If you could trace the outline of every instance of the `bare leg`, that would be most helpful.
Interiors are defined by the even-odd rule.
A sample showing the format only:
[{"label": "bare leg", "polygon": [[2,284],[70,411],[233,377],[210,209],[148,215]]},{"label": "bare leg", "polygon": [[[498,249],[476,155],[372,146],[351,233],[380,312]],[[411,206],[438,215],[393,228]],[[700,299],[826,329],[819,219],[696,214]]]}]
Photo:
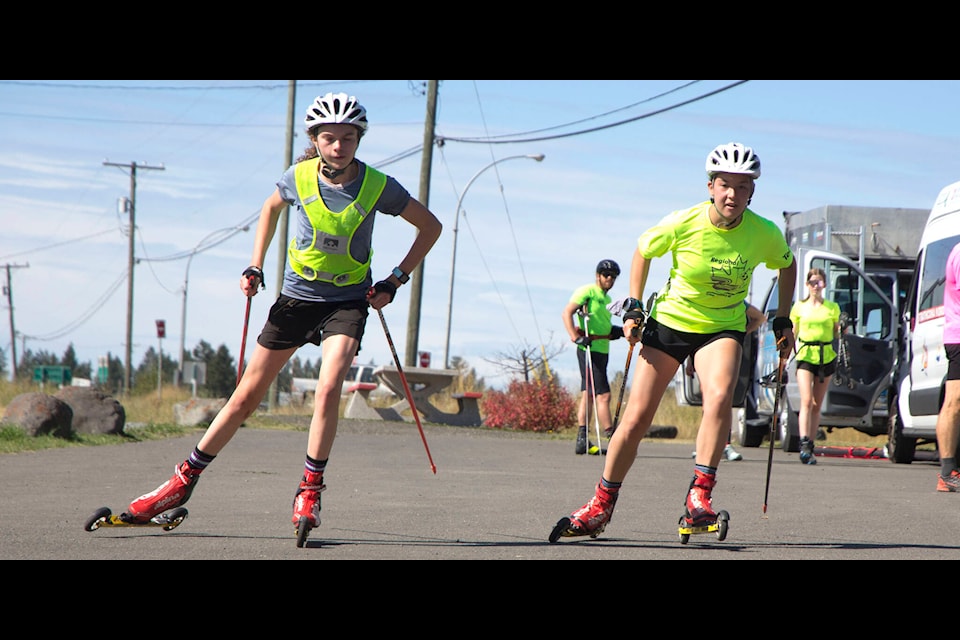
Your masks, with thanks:
[{"label": "bare leg", "polygon": [[213,456],[217,455],[234,435],[241,425],[256,409],[265,396],[269,387],[279,372],[296,350],[296,348],[278,351],[271,351],[256,343],[253,353],[237,387],[224,406],[211,423],[198,444],[198,448],[206,454]]}]

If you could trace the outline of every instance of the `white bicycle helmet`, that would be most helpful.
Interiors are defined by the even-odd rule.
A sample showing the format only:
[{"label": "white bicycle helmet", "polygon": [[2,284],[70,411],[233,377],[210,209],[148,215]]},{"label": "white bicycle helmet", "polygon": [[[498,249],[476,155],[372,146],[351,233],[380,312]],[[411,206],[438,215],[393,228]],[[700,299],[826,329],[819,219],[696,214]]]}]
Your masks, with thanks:
[{"label": "white bicycle helmet", "polygon": [[308,107],[304,121],[308,130],[323,124],[337,124],[342,123],[351,124],[357,127],[361,136],[366,132],[368,125],[365,107],[361,106],[355,96],[349,96],[345,93],[327,93],[326,95],[316,97],[312,104]]},{"label": "white bicycle helmet", "polygon": [[708,156],[706,162],[706,172],[711,179],[717,173],[745,174],[755,179],[759,178],[761,174],[761,167],[759,158],[751,148],[739,143],[730,142],[716,147]]}]

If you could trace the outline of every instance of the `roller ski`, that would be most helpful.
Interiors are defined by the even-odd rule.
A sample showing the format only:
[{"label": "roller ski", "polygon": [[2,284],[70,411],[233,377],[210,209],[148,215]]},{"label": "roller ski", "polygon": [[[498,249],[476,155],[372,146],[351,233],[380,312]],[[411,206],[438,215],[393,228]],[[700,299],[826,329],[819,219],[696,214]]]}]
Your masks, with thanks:
[{"label": "roller ski", "polygon": [[292,522],[295,526],[295,531],[298,549],[304,547],[310,531],[320,525],[320,493],[327,488],[322,482],[323,474],[306,471],[298,487],[293,503],[293,509]]},{"label": "roller ski", "polygon": [[109,508],[104,507],[98,510],[86,522],[84,528],[88,531],[93,531],[103,526],[158,526],[167,531],[174,529],[186,518],[188,511],[183,506],[189,499],[198,481],[201,470],[195,469],[185,461],[176,467],[170,479],[153,491],[137,498],[128,506],[127,511],[115,516]]},{"label": "roller ski", "polygon": [[182,506],[157,515],[144,522],[132,516],[128,513],[114,514],[108,507],[101,507],[84,523],[84,530],[90,532],[94,531],[102,527],[160,527],[165,531],[171,531],[181,524],[188,514],[188,510]]},{"label": "roller ski", "polygon": [[561,518],[554,527],[549,537],[549,543],[555,543],[562,537],[574,537],[589,536],[594,539],[601,534],[611,519],[618,495],[618,491],[611,492],[602,485],[598,485],[594,496],[582,507],[568,516]]},{"label": "roller ski", "polygon": [[726,537],[728,528],[729,514],[724,510],[715,513],[712,508],[712,490],[716,483],[715,476],[706,474],[696,469],[695,474],[690,486],[685,504],[686,508],[678,523],[678,536],[681,544],[687,544],[691,535],[710,533],[716,533],[718,541],[723,541]]}]

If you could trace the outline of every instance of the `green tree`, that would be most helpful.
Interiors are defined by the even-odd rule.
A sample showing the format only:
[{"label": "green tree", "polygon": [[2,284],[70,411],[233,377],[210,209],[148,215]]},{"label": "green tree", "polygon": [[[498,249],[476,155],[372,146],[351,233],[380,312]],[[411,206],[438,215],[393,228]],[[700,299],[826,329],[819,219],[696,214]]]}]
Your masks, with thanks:
[{"label": "green tree", "polygon": [[122,395],[124,387],[124,364],[119,357],[114,357],[109,351],[107,354],[107,381],[104,385],[108,393],[117,396]]},{"label": "green tree", "polygon": [[7,368],[7,358],[6,351],[2,348],[0,348],[0,376],[5,377],[9,372]]},{"label": "green tree", "polygon": [[42,350],[35,354],[32,350],[26,349],[21,358],[21,362],[17,372],[17,379],[20,381],[32,381],[33,377],[34,368],[40,366],[55,366],[59,365],[59,358],[55,355],[46,351]]},{"label": "green tree", "polygon": [[91,379],[92,366],[89,362],[84,364],[80,364],[77,359],[75,349],[71,342],[65,351],[60,364],[71,369],[72,378],[82,378]]},{"label": "green tree", "polygon": [[[132,389],[133,393],[147,393],[158,388],[158,352],[151,347],[145,353],[141,363],[134,372],[134,379]],[[179,364],[166,353],[162,353],[161,365],[161,381],[163,385],[171,385]]]},{"label": "green tree", "polygon": [[207,360],[206,383],[206,392],[210,397],[221,398],[229,397],[235,389],[237,380],[237,364],[233,359],[226,345],[222,344],[212,356]]}]

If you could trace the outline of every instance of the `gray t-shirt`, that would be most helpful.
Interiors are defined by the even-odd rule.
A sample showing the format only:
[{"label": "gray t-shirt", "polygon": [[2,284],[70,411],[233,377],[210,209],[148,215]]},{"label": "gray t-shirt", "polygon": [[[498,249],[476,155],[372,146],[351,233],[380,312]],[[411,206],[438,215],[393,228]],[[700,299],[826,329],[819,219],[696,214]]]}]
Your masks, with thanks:
[{"label": "gray t-shirt", "polygon": [[[287,260],[285,269],[282,293],[300,300],[333,302],[363,299],[374,281],[369,271],[363,282],[354,285],[338,286],[331,283],[305,280],[295,272]],[[387,182],[379,198],[354,235],[350,248],[352,257],[362,263],[367,260],[371,247],[373,229],[377,211],[392,216],[398,216],[407,205],[411,196],[408,191],[391,176],[387,176]],[[312,240],[313,229],[297,194],[294,166],[290,166],[284,173],[277,185],[281,197],[291,205],[291,222],[298,248],[306,248]],[[325,206],[333,212],[341,212],[357,197],[366,171],[366,165],[357,160],[360,169],[356,178],[352,181],[343,185],[333,186],[318,178],[319,190]],[[389,268],[384,268],[378,280],[389,276]],[[371,272],[374,266],[371,262]]]}]

